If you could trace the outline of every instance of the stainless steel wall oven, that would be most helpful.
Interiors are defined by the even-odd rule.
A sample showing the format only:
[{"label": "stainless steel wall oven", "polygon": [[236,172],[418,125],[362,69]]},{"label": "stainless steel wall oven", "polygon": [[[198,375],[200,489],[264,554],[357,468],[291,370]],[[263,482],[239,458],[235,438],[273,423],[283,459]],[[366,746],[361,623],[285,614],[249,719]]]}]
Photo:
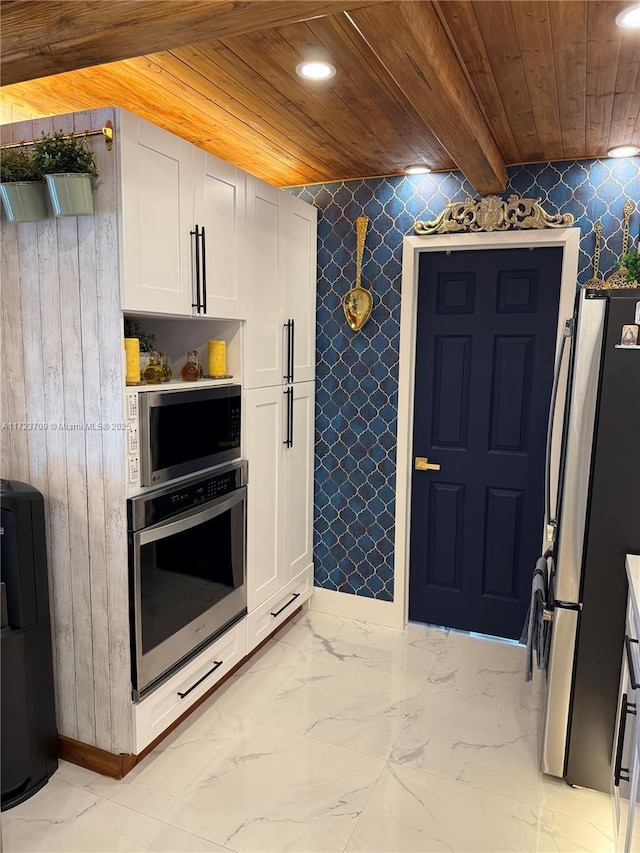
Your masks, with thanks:
[{"label": "stainless steel wall oven", "polygon": [[186,480],[159,488],[129,500],[128,505],[133,694],[136,700],[143,698],[188,660],[246,614],[245,551],[247,462],[235,462]]}]

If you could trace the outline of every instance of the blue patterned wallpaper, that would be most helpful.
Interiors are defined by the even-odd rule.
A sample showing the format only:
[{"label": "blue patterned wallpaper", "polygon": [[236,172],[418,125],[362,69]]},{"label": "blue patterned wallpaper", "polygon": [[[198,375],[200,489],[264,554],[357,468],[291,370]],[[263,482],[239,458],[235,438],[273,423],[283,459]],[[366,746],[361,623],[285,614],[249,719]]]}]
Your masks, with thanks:
[{"label": "blue patterned wallpaper", "polygon": [[[316,425],[314,536],[315,582],[317,586],[386,601],[394,600],[394,533],[398,371],[402,238],[411,232],[416,219],[434,219],[448,203],[477,195],[459,172],[410,177],[379,178],[293,188],[289,190],[319,208],[318,253]],[[606,276],[615,270],[615,262],[621,251],[623,206],[629,197],[635,205],[631,220],[631,247],[637,247],[640,218],[640,156],[636,158],[544,163],[509,168],[505,198],[512,193],[526,197],[538,197],[547,212],[572,213],[580,230],[579,283],[589,280],[595,239],[593,225],[600,217],[603,227],[600,274]],[[363,260],[363,283],[373,292],[374,306],[370,319],[360,332],[352,332],[344,318],[341,299],[355,281],[355,219],[364,214],[370,218]]]}]

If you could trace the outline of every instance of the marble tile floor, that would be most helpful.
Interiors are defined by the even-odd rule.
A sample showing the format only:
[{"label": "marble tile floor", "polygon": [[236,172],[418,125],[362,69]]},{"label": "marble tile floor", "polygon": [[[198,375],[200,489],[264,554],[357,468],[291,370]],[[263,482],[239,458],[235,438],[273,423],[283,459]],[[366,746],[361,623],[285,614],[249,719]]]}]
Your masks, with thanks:
[{"label": "marble tile floor", "polygon": [[122,781],[115,781],[64,762],[48,784],[30,800],[2,814],[3,853],[30,851],[96,852],[147,851],[258,853],[336,851],[366,853],[518,851],[613,851],[610,797],[593,791],[572,789],[560,781],[540,776],[537,765],[537,733],[540,677],[527,685],[523,676],[523,647],[413,623],[402,632],[308,611],[299,614],[231,679]]}]

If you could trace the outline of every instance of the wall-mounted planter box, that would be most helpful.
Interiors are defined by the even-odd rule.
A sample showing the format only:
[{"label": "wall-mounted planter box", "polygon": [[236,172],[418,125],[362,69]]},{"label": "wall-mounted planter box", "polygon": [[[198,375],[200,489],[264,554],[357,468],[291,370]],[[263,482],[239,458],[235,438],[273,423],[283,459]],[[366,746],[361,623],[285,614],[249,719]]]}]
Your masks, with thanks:
[{"label": "wall-mounted planter box", "polygon": [[44,185],[41,181],[16,181],[0,184],[0,193],[7,218],[12,222],[28,222],[40,220],[47,218],[47,214],[45,202]]},{"label": "wall-mounted planter box", "polygon": [[45,175],[46,180],[55,216],[68,216],[89,215],[94,213],[94,208],[91,179],[90,174],[78,173],[58,173]]}]

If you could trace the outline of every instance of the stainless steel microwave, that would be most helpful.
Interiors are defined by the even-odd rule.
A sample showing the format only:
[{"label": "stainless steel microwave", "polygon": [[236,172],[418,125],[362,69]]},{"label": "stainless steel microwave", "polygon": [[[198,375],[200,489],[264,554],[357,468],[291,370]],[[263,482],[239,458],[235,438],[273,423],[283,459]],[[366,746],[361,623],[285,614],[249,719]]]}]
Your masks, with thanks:
[{"label": "stainless steel microwave", "polygon": [[241,457],[241,388],[238,384],[211,387],[176,390],[147,391],[139,393],[141,486],[152,486],[183,476],[196,473]]}]

